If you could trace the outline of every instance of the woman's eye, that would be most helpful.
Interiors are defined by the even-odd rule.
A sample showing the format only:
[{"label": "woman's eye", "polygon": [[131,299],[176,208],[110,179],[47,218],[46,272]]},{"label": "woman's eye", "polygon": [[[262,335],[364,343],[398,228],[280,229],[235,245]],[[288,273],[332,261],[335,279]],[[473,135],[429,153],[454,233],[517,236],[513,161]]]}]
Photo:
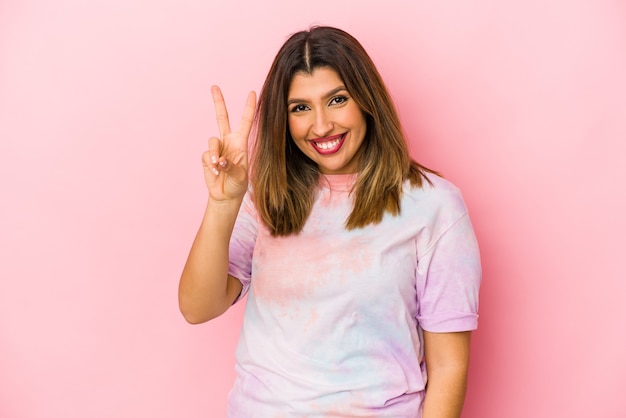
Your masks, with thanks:
[{"label": "woman's eye", "polygon": [[344,96],[337,96],[333,98],[332,97],[330,104],[332,105],[336,105],[344,103],[348,100],[348,98]]},{"label": "woman's eye", "polygon": [[293,113],[305,111],[307,108],[305,105],[301,104],[297,105],[296,105],[291,108],[291,112],[293,112]]}]

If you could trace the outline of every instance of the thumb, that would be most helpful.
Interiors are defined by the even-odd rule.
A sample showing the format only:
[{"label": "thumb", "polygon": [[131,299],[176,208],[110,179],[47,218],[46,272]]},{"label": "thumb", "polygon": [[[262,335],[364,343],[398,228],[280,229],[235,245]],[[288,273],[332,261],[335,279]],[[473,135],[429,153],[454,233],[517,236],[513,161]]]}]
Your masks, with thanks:
[{"label": "thumb", "polygon": [[221,159],[217,166],[220,172],[228,176],[227,177],[226,180],[237,186],[247,185],[248,177],[246,167],[241,165],[235,164],[230,161],[226,159]]}]

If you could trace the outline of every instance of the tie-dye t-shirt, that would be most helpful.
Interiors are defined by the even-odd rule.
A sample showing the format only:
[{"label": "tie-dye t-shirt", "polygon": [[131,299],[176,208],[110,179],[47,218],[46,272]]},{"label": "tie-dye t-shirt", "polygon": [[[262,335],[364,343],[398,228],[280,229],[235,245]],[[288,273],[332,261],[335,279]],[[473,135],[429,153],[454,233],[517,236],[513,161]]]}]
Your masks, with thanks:
[{"label": "tie-dye t-shirt", "polygon": [[477,328],[478,293],[481,275],[478,247],[462,196],[457,188],[442,178],[429,174],[433,186],[425,182],[423,188],[412,188],[407,182],[401,204],[401,215],[395,216],[386,214],[381,223],[347,231],[343,225],[352,209],[351,187],[356,175],[335,175],[322,177],[319,193],[305,227],[299,234],[285,237],[272,237],[260,221],[250,197],[244,199],[231,240],[229,273],[243,282],[242,296],[248,294],[243,326],[236,354],[236,380],[229,396],[228,416],[232,418],[343,417],[421,417],[426,378],[421,331],[442,332],[468,331]]}]

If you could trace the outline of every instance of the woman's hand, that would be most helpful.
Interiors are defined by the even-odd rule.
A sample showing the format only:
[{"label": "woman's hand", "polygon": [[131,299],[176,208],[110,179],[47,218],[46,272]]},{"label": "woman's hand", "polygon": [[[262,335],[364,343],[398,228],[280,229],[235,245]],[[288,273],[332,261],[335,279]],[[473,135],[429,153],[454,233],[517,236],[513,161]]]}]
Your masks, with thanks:
[{"label": "woman's hand", "polygon": [[214,201],[226,201],[241,198],[247,190],[248,186],[248,138],[252,127],[256,104],[256,92],[250,92],[247,98],[240,125],[235,131],[231,131],[226,105],[220,88],[212,85],[211,89],[221,138],[211,137],[208,143],[208,151],[204,152],[202,158],[205,179],[208,189],[210,199]]}]

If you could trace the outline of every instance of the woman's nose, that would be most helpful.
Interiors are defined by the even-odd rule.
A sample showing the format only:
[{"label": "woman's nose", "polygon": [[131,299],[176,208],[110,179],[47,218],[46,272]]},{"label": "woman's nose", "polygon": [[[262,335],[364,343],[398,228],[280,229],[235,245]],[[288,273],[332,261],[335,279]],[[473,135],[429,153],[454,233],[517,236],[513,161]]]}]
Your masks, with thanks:
[{"label": "woman's nose", "polygon": [[315,112],[315,117],[314,122],[312,127],[312,131],[315,136],[319,138],[323,138],[332,132],[333,128],[333,124],[330,117],[325,110]]}]

